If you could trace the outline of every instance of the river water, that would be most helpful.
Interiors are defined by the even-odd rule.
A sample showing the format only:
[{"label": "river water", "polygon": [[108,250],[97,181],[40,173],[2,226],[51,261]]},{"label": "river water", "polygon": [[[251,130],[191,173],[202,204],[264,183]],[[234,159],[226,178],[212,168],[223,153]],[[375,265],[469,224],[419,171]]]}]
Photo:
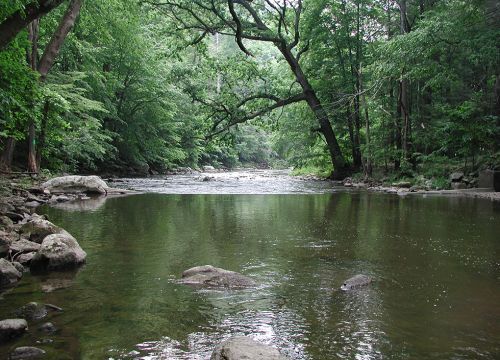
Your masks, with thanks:
[{"label": "river water", "polygon": [[[334,188],[329,182],[307,181],[289,177],[284,172],[242,171],[234,173],[200,174],[151,179],[125,179],[115,184],[147,192],[139,195],[87,201],[42,209],[52,221],[72,233],[88,253],[87,264],[79,272],[36,277],[26,274],[19,286],[4,294],[0,300],[0,318],[11,317],[14,309],[30,301],[51,303],[65,310],[48,318],[61,330],[53,336],[42,335],[34,322],[28,334],[19,340],[0,347],[0,354],[16,346],[33,345],[43,348],[55,359],[208,359],[215,344],[232,335],[247,335],[278,348],[291,359],[500,359],[500,203],[487,200],[453,197],[400,196]],[[211,264],[251,276],[260,284],[257,289],[229,291],[195,289],[175,283],[184,269],[202,264]],[[338,290],[344,280],[360,272],[377,279],[371,286],[347,294]],[[203,182],[205,176],[214,177]]]}]

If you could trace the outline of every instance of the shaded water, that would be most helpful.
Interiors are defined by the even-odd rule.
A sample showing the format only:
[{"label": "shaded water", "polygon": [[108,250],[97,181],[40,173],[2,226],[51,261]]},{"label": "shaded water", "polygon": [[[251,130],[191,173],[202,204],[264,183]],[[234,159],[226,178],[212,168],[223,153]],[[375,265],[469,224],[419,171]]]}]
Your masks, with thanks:
[{"label": "shaded water", "polygon": [[[284,177],[278,188],[303,194],[232,195],[228,194],[146,194],[46,209],[52,221],[62,226],[75,236],[88,254],[88,264],[76,274],[53,275],[49,278],[26,275],[18,287],[4,294],[0,302],[0,317],[5,318],[16,308],[30,301],[40,301],[61,306],[65,311],[50,318],[62,331],[54,336],[41,336],[33,323],[28,335],[16,342],[0,348],[0,353],[15,346],[32,344],[49,337],[54,343],[37,345],[52,352],[54,358],[114,359],[208,359],[215,343],[230,335],[244,334],[278,347],[292,359],[452,359],[499,358],[500,351],[500,204],[478,199],[436,197],[429,198],[368,193],[336,191],[323,183],[287,181]],[[197,290],[175,283],[183,270],[199,264],[210,264],[241,272],[254,278],[261,284],[258,289],[234,291]],[[372,286],[348,294],[338,291],[343,280],[357,273],[371,275],[377,280]],[[203,186],[224,190],[224,186],[215,181]],[[145,179],[142,187],[155,187]]]}]

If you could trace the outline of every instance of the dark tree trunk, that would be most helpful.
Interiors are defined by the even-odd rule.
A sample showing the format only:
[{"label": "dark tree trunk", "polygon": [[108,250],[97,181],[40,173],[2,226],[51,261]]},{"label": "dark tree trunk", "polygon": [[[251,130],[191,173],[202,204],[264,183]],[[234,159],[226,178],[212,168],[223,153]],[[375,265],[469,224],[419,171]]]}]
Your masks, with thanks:
[{"label": "dark tree trunk", "polygon": [[[36,137],[35,121],[32,116],[29,121],[28,128],[28,151],[27,168],[28,172],[33,173],[38,173],[38,168],[36,158]],[[28,54],[28,62],[33,70],[37,70],[38,48],[39,19],[35,19],[28,27],[29,40],[31,43],[31,48]]]},{"label": "dark tree trunk", "polygon": [[26,5],[23,10],[20,10],[7,17],[0,25],[0,50],[10,43],[9,42],[13,40],[18,33],[36,19],[46,14],[61,4],[64,0],[41,0],[37,1],[34,1]]},{"label": "dark tree trunk", "polygon": [[49,101],[45,101],[42,117],[41,122],[40,136],[36,154],[36,161],[39,169],[41,168],[42,158],[42,150],[44,149],[46,140],[46,134],[50,105]]},{"label": "dark tree trunk", "polygon": [[[404,78],[404,69],[399,82],[398,112],[401,118],[401,126],[402,134],[400,135],[402,139],[402,154],[404,159],[408,161],[410,154],[410,135],[411,128],[409,102],[409,87],[408,80]],[[407,0],[401,0],[399,4],[400,6],[400,31],[401,35],[408,34],[410,30],[407,18]]]},{"label": "dark tree trunk", "polygon": [[295,76],[303,91],[306,101],[318,120],[320,127],[320,131],[325,138],[330,154],[334,169],[333,178],[338,179],[342,179],[349,174],[351,170],[348,166],[344,158],[336,137],[334,133],[328,116],[314,90],[308,81],[302,70],[297,58],[293,55],[291,50],[283,43],[278,45],[278,48],[286,60]]},{"label": "dark tree trunk", "polygon": [[11,170],[12,163],[15,146],[16,141],[14,137],[8,137],[5,142],[2,154],[0,158],[0,170],[8,172],[12,171]]}]

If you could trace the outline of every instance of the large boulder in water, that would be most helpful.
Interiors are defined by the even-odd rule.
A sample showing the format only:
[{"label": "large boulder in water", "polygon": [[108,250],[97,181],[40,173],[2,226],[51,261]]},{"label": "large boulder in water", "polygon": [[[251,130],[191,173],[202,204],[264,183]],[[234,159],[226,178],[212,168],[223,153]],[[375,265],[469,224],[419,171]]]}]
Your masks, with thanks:
[{"label": "large boulder in water", "polygon": [[361,287],[365,286],[371,283],[372,282],[372,278],[366,275],[360,274],[358,274],[346,280],[345,280],[340,289],[344,291],[348,291]]},{"label": "large boulder in water", "polygon": [[193,285],[212,287],[237,288],[242,288],[255,286],[256,284],[254,280],[248,277],[238,273],[209,265],[204,265],[191,268],[183,272],[180,282],[184,284]]},{"label": "large boulder in water", "polygon": [[22,273],[17,270],[15,266],[5,259],[0,257],[0,288],[10,286],[16,283],[22,277]]},{"label": "large boulder in water", "polygon": [[210,360],[286,360],[287,358],[280,354],[278,350],[270,346],[258,342],[248,337],[239,336],[237,337],[233,337],[219,344],[214,350],[211,356]]},{"label": "large boulder in water", "polygon": [[76,240],[69,233],[63,233],[59,234],[52,234],[45,237],[41,245],[40,249],[35,255],[31,261],[30,268],[32,271],[55,270],[63,270],[72,269],[77,267],[85,262],[86,254],[81,248]]},{"label": "large boulder in water", "polygon": [[22,319],[8,319],[0,321],[0,344],[20,336],[27,330],[28,326],[26,320]]},{"label": "large boulder in water", "polygon": [[42,188],[48,190],[52,193],[87,193],[106,194],[109,187],[99,176],[80,176],[74,175],[72,176],[64,176],[51,179],[41,185]]}]

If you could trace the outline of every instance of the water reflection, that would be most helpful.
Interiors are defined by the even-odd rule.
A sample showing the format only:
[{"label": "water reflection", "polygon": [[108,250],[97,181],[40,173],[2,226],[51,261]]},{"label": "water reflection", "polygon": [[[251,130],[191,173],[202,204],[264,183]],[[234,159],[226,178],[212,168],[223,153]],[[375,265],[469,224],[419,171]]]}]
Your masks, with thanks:
[{"label": "water reflection", "polygon": [[[56,321],[65,333],[56,347],[82,358],[146,359],[207,359],[216,343],[232,335],[247,335],[277,347],[292,359],[465,358],[494,357],[500,345],[500,297],[498,255],[499,211],[488,201],[465,199],[401,197],[381,194],[335,193],[318,195],[173,195],[149,194],[110,199],[92,211],[47,209],[51,219],[76,236],[88,254],[88,263],[65,288],[47,293],[40,291],[46,279],[29,276],[0,302],[0,315],[7,314],[9,309],[35,299],[55,304],[66,309]],[[260,285],[257,289],[233,291],[200,290],[181,285],[175,281],[185,269],[203,263],[241,272],[256,279]],[[360,272],[377,279],[372,286],[348,294],[338,291],[344,280]]]}]

